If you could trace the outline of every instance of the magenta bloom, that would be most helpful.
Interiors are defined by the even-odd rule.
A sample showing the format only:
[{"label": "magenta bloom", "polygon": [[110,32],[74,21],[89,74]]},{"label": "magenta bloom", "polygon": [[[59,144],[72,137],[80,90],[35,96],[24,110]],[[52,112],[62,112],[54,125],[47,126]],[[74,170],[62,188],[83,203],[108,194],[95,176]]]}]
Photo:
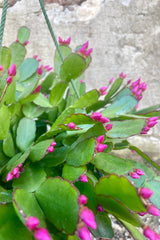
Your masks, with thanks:
[{"label": "magenta bloom", "polygon": [[104,135],[101,135],[97,138],[96,139],[97,143],[102,143],[104,140]]},{"label": "magenta bloom", "polygon": [[16,75],[16,66],[14,62],[10,67],[8,71],[8,75],[12,77]]},{"label": "magenta bloom", "polygon": [[106,130],[109,131],[112,129],[113,125],[114,124],[109,123],[111,124],[107,124],[105,127]]},{"label": "magenta bloom", "polygon": [[80,181],[84,182],[88,182],[88,179],[86,175],[81,175],[80,177]]},{"label": "magenta bloom", "polygon": [[91,236],[90,232],[86,226],[84,226],[78,229],[78,237],[83,240],[91,240]]},{"label": "magenta bloom", "polygon": [[97,152],[102,152],[108,147],[106,146],[108,145],[104,144],[99,143],[99,145],[98,143],[95,149]]},{"label": "magenta bloom", "polygon": [[77,125],[72,122],[71,121],[68,125],[68,128],[71,129],[75,129],[76,126]]},{"label": "magenta bloom", "polygon": [[11,76],[8,76],[6,80],[8,86],[9,85],[11,84],[13,80]]},{"label": "magenta bloom", "polygon": [[153,193],[153,191],[151,189],[147,188],[140,188],[139,195],[143,197],[145,199],[147,199],[151,197]]},{"label": "magenta bloom", "polygon": [[147,206],[147,212],[154,216],[160,216],[160,213],[158,209],[152,204],[151,204]]},{"label": "magenta bloom", "polygon": [[87,198],[85,195],[80,195],[78,199],[79,204],[86,204],[88,199]]},{"label": "magenta bloom", "polygon": [[26,223],[25,223],[27,227],[30,231],[33,230],[35,230],[39,224],[39,219],[35,217],[31,216],[29,218],[28,216]]},{"label": "magenta bloom", "polygon": [[155,238],[156,236],[155,232],[148,226],[145,226],[143,230],[143,235],[151,240],[159,240]]},{"label": "magenta bloom", "polygon": [[47,229],[43,228],[37,228],[35,233],[34,236],[36,239],[37,240],[51,240],[51,238],[49,234]]},{"label": "magenta bloom", "polygon": [[79,215],[83,222],[88,226],[94,229],[98,228],[97,227],[97,226],[93,212],[87,207],[84,207],[84,208],[80,214]]},{"label": "magenta bloom", "polygon": [[42,67],[39,67],[37,70],[38,77],[39,76],[41,76],[43,72]]}]

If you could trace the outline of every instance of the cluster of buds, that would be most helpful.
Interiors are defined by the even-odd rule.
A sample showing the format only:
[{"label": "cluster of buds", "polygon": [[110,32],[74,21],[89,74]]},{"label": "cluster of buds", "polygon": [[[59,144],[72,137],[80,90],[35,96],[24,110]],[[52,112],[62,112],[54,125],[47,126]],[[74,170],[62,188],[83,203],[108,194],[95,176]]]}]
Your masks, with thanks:
[{"label": "cluster of buds", "polygon": [[7,182],[13,179],[19,178],[20,174],[20,172],[23,172],[24,168],[23,169],[22,164],[19,164],[19,165],[12,170],[12,171],[7,174],[6,180]]},{"label": "cluster of buds", "polygon": [[56,142],[53,141],[47,149],[47,152],[50,153],[54,151],[54,147],[56,146]]},{"label": "cluster of buds", "polygon": [[41,60],[43,59],[38,58],[38,55],[34,55],[33,58],[37,60],[39,62],[43,61]]},{"label": "cluster of buds", "polygon": [[83,240],[91,240],[91,236],[90,232],[88,228],[89,227],[96,230],[97,226],[93,212],[87,207],[83,205],[87,203],[87,197],[85,195],[81,195],[78,199],[79,205],[80,205],[79,216],[80,217],[79,222],[77,226],[78,230],[78,237]]},{"label": "cluster of buds", "polygon": [[25,223],[25,224],[29,231],[33,231],[34,232],[34,236],[36,239],[37,240],[51,240],[51,238],[49,234],[47,229],[38,227],[39,223],[39,219],[35,217],[31,216],[29,217],[28,217]]},{"label": "cluster of buds", "polygon": [[[107,118],[102,116],[102,114],[98,112],[93,112],[91,116],[91,118],[95,120],[96,121],[100,122],[104,124],[109,122],[110,120]],[[107,124],[105,127],[106,131],[110,131],[112,129],[113,125],[114,124],[109,123],[111,124]]]},{"label": "cluster of buds", "polygon": [[141,79],[139,77],[139,79],[132,83],[131,86],[131,91],[134,96],[135,96],[138,101],[140,101],[142,98],[142,92],[144,92],[146,90],[147,86],[148,85],[144,82],[140,83]]},{"label": "cluster of buds", "polygon": [[97,139],[96,137],[96,144],[95,151],[96,153],[103,152],[107,147],[107,145],[106,144],[102,144],[102,143],[104,140],[104,135],[100,135]]},{"label": "cluster of buds", "polygon": [[71,41],[71,37],[70,37],[66,40],[62,40],[61,36],[60,38],[59,36],[59,45],[69,45]]},{"label": "cluster of buds", "polygon": [[151,128],[155,126],[158,122],[156,121],[160,118],[158,117],[151,117],[147,119],[145,127],[142,129],[141,134],[147,134],[147,133],[150,129]]},{"label": "cluster of buds", "polygon": [[121,72],[119,76],[120,79],[124,79],[128,76],[122,72]]},{"label": "cluster of buds", "polygon": [[51,65],[44,65],[46,66],[41,65],[40,66],[37,70],[37,73],[39,77],[43,74],[43,70],[44,71],[46,72],[47,70],[47,72],[52,70],[53,68],[49,66]]},{"label": "cluster of buds", "polygon": [[8,78],[7,76],[6,81],[7,85],[10,85],[12,83],[13,79],[13,78],[16,74],[16,67],[15,63],[13,63],[8,70]]},{"label": "cluster of buds", "polygon": [[134,178],[135,179],[139,179],[140,177],[141,176],[146,174],[140,169],[133,169],[135,170],[129,173],[130,177]]},{"label": "cluster of buds", "polygon": [[[28,40],[23,43],[24,46],[28,45],[29,41]],[[16,42],[19,42],[19,39],[16,39]]]},{"label": "cluster of buds", "polygon": [[87,41],[87,42],[83,44],[83,45],[78,51],[78,53],[82,55],[83,57],[87,57],[92,53],[93,49],[93,48],[88,49],[89,41]]},{"label": "cluster of buds", "polygon": [[99,90],[99,94],[102,96],[107,94],[106,88],[107,89],[109,87],[105,86],[103,88],[102,86]]}]

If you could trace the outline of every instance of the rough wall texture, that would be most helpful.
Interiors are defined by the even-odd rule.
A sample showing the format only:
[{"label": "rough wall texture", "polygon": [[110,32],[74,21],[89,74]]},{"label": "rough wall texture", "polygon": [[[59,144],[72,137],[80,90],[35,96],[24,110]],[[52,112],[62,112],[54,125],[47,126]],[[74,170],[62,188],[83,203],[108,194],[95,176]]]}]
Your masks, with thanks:
[{"label": "rough wall texture", "polygon": [[[86,73],[85,78],[88,89],[105,85],[111,77],[117,77],[122,70],[127,74],[129,79],[131,78],[135,80],[140,77],[149,84],[148,89],[144,95],[144,100],[141,101],[140,108],[160,103],[160,46],[160,0],[141,0],[137,1],[131,0],[97,0],[75,1],[67,0],[63,1],[57,0],[46,0],[46,8],[51,22],[57,36],[64,38],[71,36],[72,40],[71,46],[75,46],[89,39],[90,47],[94,48],[92,64]],[[17,30],[20,26],[25,25],[31,29],[30,43],[28,49],[28,55],[31,56],[37,53],[43,60],[44,64],[50,63],[53,64],[53,56],[54,46],[45,23],[44,17],[41,12],[38,0],[33,0],[29,1],[23,0],[12,0],[13,6],[9,7],[8,12],[3,45],[9,45],[16,37]],[[154,128],[147,136],[138,136],[131,139],[132,143],[138,145],[156,160],[160,159],[160,125]],[[66,7],[59,3],[64,3],[68,1],[72,2]],[[0,0],[0,6],[2,6],[2,0]],[[73,5],[76,1],[78,5]]]}]

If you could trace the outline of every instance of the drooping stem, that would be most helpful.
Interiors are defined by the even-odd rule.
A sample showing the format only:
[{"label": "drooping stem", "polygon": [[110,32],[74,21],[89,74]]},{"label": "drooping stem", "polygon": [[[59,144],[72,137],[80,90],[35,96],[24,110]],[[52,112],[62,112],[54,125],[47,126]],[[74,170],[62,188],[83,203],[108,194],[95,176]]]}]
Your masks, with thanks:
[{"label": "drooping stem", "polygon": [[[52,38],[53,40],[59,55],[62,62],[63,62],[64,59],[63,58],[61,51],[59,47],[59,45],[57,41],[53,30],[50,22],[46,11],[44,5],[43,0],[39,0],[40,5],[46,22]],[[77,90],[73,81],[74,80],[71,80],[71,84],[73,88],[78,99],[80,98],[79,94]]]},{"label": "drooping stem", "polygon": [[2,95],[0,99],[0,103],[1,103],[6,93],[8,87],[8,83],[5,87],[5,88]]},{"label": "drooping stem", "polygon": [[44,0],[39,0],[42,11],[45,18],[46,23],[47,23],[48,28],[50,32],[50,33],[55,45],[60,57],[62,62],[63,62],[63,57],[57,41],[54,33],[50,22],[44,6],[43,1]]},{"label": "drooping stem", "polygon": [[4,29],[6,18],[7,10],[8,0],[4,0],[2,14],[1,20],[0,31],[0,49],[1,49],[3,37]]}]

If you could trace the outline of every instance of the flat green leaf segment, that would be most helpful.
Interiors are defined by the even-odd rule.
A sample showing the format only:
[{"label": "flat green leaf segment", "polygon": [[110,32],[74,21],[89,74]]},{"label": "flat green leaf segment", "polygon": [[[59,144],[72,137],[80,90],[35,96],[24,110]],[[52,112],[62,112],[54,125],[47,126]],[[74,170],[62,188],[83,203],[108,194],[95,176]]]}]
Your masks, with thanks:
[{"label": "flat green leaf segment", "polygon": [[77,114],[72,114],[65,119],[64,124],[67,124],[71,122],[75,123],[76,125],[91,124],[95,124],[95,121],[90,117],[84,114],[79,113]]},{"label": "flat green leaf segment", "polygon": [[79,143],[72,149],[69,152],[67,156],[67,164],[79,167],[78,166],[84,165],[92,160],[94,152],[95,144],[95,139],[93,138],[89,138],[91,139],[86,139],[86,140]]},{"label": "flat green leaf segment", "polygon": [[0,204],[4,204],[12,202],[12,191],[10,190],[3,189],[0,185]]},{"label": "flat green leaf segment", "polygon": [[66,58],[61,66],[60,71],[60,77],[62,80],[69,81],[72,79],[76,79],[78,77],[82,74],[86,67],[86,63],[85,59],[81,56],[77,54],[73,53]]},{"label": "flat green leaf segment", "polygon": [[44,170],[40,167],[34,164],[27,166],[24,169],[23,174],[22,172],[19,178],[14,180],[13,185],[16,188],[22,188],[27,191],[30,192],[34,192],[46,179],[46,174]]},{"label": "flat green leaf segment", "polygon": [[21,27],[18,32],[18,36],[17,37],[20,43],[23,44],[28,40],[30,33],[29,29],[26,27]]},{"label": "flat green leaf segment", "polygon": [[136,101],[135,97],[128,95],[130,96],[124,96],[122,97],[118,100],[114,102],[108,107],[107,108],[106,110],[102,111],[102,115],[105,117],[112,118],[128,113],[137,105],[137,99]]},{"label": "flat green leaf segment", "polygon": [[50,96],[50,102],[52,106],[57,106],[60,101],[61,100],[68,85],[68,83],[66,82],[59,82],[59,84],[58,82],[52,90]]},{"label": "flat green leaf segment", "polygon": [[21,240],[32,240],[32,234],[27,229],[21,222],[17,216],[12,205],[13,204],[8,204],[4,205],[0,205],[0,217],[1,215],[0,222],[0,240],[14,240],[12,239]]},{"label": "flat green leaf segment", "polygon": [[153,192],[153,194],[150,199],[155,206],[160,209],[160,200],[159,202],[160,196],[160,177],[157,177],[157,179],[150,181],[149,181],[145,183],[145,187],[146,187],[152,190]]},{"label": "flat green leaf segment", "polygon": [[105,101],[107,101],[111,96],[115,94],[122,84],[123,83],[123,79],[117,79],[113,84],[110,89],[106,96],[105,97]]},{"label": "flat green leaf segment", "polygon": [[24,81],[33,75],[36,71],[38,67],[38,61],[32,58],[28,58],[26,59],[22,62],[22,63],[19,68],[20,72],[20,82],[23,82]]},{"label": "flat green leaf segment", "polygon": [[50,221],[59,229],[65,231],[66,233],[73,234],[76,229],[76,225],[78,220],[78,203],[77,199],[78,197],[78,193],[76,189],[68,182],[59,178],[50,179],[52,178],[48,179],[47,179],[45,183],[44,182],[36,192],[36,196],[40,205],[40,206],[48,219]]},{"label": "flat green leaf segment", "polygon": [[97,238],[104,238],[106,239],[111,238],[115,235],[114,234],[111,224],[111,221],[106,212],[97,212],[96,216],[95,214],[95,218],[97,225],[97,229],[95,230],[91,229],[91,233]]},{"label": "flat green leaf segment", "polygon": [[10,49],[6,47],[2,47],[0,51],[0,65],[2,65],[4,69],[8,69],[10,65],[11,57],[11,53]]},{"label": "flat green leaf segment", "polygon": [[18,125],[17,132],[16,142],[18,147],[21,151],[25,151],[28,147],[30,147],[34,140],[35,136],[36,128],[35,121],[27,118],[22,118],[19,123]]},{"label": "flat green leaf segment", "polygon": [[24,46],[21,44],[17,42],[15,42],[10,46],[11,54],[11,61],[10,65],[14,63],[16,64],[16,67],[19,67],[24,58],[26,54],[26,50]]},{"label": "flat green leaf segment", "polygon": [[[57,50],[56,50],[55,54],[54,65],[55,70],[58,75],[60,71],[60,66],[62,65],[62,61]],[[61,53],[63,57],[64,60],[71,52],[72,51],[70,47],[66,46],[59,46]]]},{"label": "flat green leaf segment", "polygon": [[101,195],[109,195],[114,197],[119,200],[124,204],[130,209],[137,212],[145,212],[146,210],[138,195],[136,188],[130,183],[128,179],[123,176],[118,176],[113,174],[108,177],[104,177],[100,179],[98,183],[96,184],[95,189],[96,194]]},{"label": "flat green leaf segment", "polygon": [[3,144],[3,152],[9,157],[13,157],[15,154],[15,148],[12,136],[10,132],[9,132],[6,138],[4,139]]},{"label": "flat green leaf segment", "polygon": [[113,126],[111,130],[107,132],[107,136],[111,138],[126,138],[140,133],[145,125],[145,120],[143,119],[136,119],[134,120],[117,121],[112,121],[110,122],[114,125]]},{"label": "flat green leaf segment", "polygon": [[5,139],[7,137],[10,125],[10,117],[11,115],[8,109],[4,104],[0,109],[0,139]]},{"label": "flat green leaf segment", "polygon": [[127,229],[134,239],[139,240],[145,240],[144,236],[139,232],[137,228],[129,223],[124,221],[123,219],[123,221],[121,220],[122,223]]},{"label": "flat green leaf segment", "polygon": [[125,205],[119,200],[112,196],[97,195],[97,203],[103,207],[106,211],[114,216],[119,219],[125,220],[125,221],[130,223],[135,226],[140,227],[141,227],[141,225],[135,214],[129,210],[127,206]]},{"label": "flat green leaf segment", "polygon": [[75,180],[86,171],[86,166],[78,167],[74,167],[67,164],[65,164],[63,168],[62,176],[64,179],[68,179],[69,181],[73,181]]},{"label": "flat green leaf segment", "polygon": [[42,211],[38,204],[38,203],[33,193],[29,193],[23,189],[16,189],[13,194],[13,205],[16,212],[21,221],[25,224],[25,217],[33,216],[38,218],[40,222],[40,227],[45,227],[46,225],[44,221],[44,216]]},{"label": "flat green leaf segment", "polygon": [[94,89],[94,90],[88,92],[82,96],[81,97],[79,100],[74,103],[73,107],[76,108],[83,108],[87,107],[91,105],[97,101],[99,97],[99,95],[98,91]]},{"label": "flat green leaf segment", "polygon": [[97,168],[107,173],[113,173],[121,175],[123,175],[127,173],[132,171],[134,167],[133,164],[125,159],[120,158],[113,155],[112,155],[105,153],[97,153],[95,157],[93,162],[96,167]]}]

